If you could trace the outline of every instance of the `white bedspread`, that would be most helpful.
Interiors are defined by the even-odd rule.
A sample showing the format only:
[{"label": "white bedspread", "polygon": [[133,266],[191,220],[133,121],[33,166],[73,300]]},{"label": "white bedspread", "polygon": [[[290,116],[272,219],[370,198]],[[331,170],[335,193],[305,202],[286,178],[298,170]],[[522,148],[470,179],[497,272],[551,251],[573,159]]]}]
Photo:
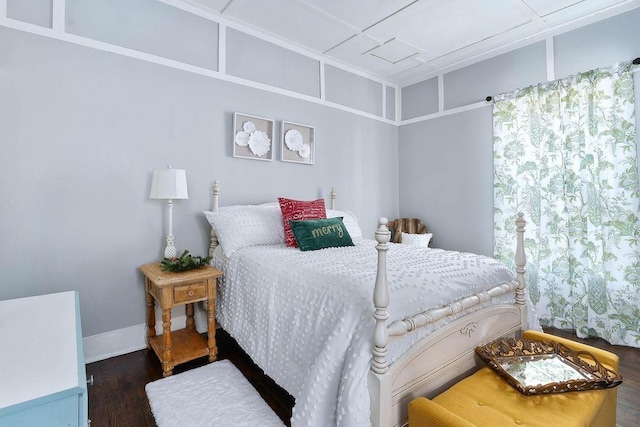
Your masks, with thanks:
[{"label": "white bedspread", "polygon": [[[264,371],[296,398],[292,421],[293,426],[357,426],[369,424],[370,412],[367,373],[370,367],[373,327],[373,308],[372,295],[375,281],[377,253],[374,240],[357,240],[355,247],[334,248],[305,252],[282,245],[248,247],[237,251],[228,260],[217,249],[213,263],[225,272],[217,299],[217,317],[221,326],[230,333]],[[514,279],[516,275],[496,260],[478,255],[403,245],[391,245],[388,254],[388,278],[390,294],[389,323]],[[391,341],[388,359],[392,362],[418,340],[444,323],[442,321]],[[513,301],[513,295],[508,295],[480,306]]]}]

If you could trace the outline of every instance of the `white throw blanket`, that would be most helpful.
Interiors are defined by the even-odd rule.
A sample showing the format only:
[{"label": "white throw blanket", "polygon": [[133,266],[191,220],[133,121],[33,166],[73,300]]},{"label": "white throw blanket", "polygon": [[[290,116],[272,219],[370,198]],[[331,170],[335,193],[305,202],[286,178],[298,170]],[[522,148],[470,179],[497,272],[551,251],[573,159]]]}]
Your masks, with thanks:
[{"label": "white throw blanket", "polygon": [[[218,249],[214,264],[225,272],[217,299],[217,316],[221,325],[266,373],[296,398],[292,421],[293,426],[360,426],[370,424],[370,403],[367,385],[367,373],[370,367],[373,329],[373,304],[372,299],[377,263],[376,241],[361,238],[354,247],[333,248],[305,252],[282,245],[256,246],[238,250],[227,260]],[[439,306],[514,279],[515,274],[495,259],[478,255],[403,245],[391,245],[388,254],[388,276],[390,299],[388,324],[427,309]],[[452,320],[448,319],[391,341],[388,359],[391,363],[423,336]],[[514,300],[511,294],[487,302],[475,309]]]}]

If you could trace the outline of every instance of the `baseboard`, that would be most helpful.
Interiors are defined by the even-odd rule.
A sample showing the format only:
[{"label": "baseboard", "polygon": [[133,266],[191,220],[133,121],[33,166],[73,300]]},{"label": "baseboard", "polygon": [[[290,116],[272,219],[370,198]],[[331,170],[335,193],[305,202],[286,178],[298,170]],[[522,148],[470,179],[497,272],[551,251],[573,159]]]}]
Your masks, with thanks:
[{"label": "baseboard", "polygon": [[[140,350],[146,348],[146,324],[140,324],[83,338],[85,363],[90,363],[125,354]],[[206,313],[202,310],[196,310],[194,316],[197,330],[202,333],[207,331],[206,325],[207,325]],[[172,317],[172,330],[184,328],[186,323],[186,316],[183,314],[178,316]],[[162,334],[162,322],[160,317],[160,313],[156,313],[158,317],[156,321],[156,334]]]}]

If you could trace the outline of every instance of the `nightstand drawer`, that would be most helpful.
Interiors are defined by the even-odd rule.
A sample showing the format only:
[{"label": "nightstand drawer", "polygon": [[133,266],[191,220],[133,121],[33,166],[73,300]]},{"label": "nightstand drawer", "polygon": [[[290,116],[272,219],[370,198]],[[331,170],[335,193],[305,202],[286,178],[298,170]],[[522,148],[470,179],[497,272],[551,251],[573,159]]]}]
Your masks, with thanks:
[{"label": "nightstand drawer", "polygon": [[174,289],[174,302],[177,303],[188,302],[206,298],[207,292],[206,288],[207,284],[206,282],[200,282],[188,285],[176,286]]}]

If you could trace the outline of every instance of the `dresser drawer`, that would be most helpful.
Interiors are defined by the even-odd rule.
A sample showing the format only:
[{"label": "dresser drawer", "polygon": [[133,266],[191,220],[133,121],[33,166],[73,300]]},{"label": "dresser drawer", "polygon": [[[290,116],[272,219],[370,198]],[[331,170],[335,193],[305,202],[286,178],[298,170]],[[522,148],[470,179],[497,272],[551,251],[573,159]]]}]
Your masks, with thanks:
[{"label": "dresser drawer", "polygon": [[5,416],[0,416],[0,427],[35,426],[59,427],[78,426],[86,426],[86,420],[79,421],[79,414],[81,402],[78,395],[59,398],[55,400],[18,411]]},{"label": "dresser drawer", "polygon": [[207,292],[206,288],[207,284],[206,282],[200,282],[187,285],[177,286],[174,289],[174,303],[179,303],[195,301],[200,300],[206,298]]}]

